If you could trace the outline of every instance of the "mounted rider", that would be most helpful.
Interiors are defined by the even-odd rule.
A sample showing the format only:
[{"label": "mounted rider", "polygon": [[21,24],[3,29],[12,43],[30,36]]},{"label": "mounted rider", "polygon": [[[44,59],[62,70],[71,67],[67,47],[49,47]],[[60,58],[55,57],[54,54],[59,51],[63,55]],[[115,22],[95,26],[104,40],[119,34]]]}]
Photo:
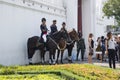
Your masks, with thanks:
[{"label": "mounted rider", "polygon": [[[64,22],[63,21],[61,30],[64,31],[66,31],[64,32],[68,34],[68,32],[66,28],[66,23]],[[71,41],[70,36],[69,35],[65,35],[68,37],[67,43],[70,43]]]},{"label": "mounted rider", "polygon": [[55,20],[53,20],[53,23],[50,27],[51,31],[51,35],[52,35],[56,32],[58,32],[58,30],[56,24],[57,21]]},{"label": "mounted rider", "polygon": [[66,28],[66,23],[64,22],[63,21],[61,30],[67,31]]},{"label": "mounted rider", "polygon": [[43,23],[40,25],[41,35],[42,42],[44,43],[45,47],[46,47],[47,36],[46,38],[48,31],[46,24],[46,19],[44,18],[42,18],[41,22]]}]

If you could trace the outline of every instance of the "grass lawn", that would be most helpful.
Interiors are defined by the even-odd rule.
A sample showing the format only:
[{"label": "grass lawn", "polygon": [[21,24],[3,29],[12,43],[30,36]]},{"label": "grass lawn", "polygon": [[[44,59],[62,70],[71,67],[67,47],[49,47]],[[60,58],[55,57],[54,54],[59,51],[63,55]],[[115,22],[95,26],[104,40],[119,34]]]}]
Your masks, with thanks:
[{"label": "grass lawn", "polygon": [[21,66],[11,66],[7,67],[1,66],[0,69],[0,80],[120,80],[120,70],[118,69],[116,70],[108,68],[97,66],[89,64],[65,64],[63,65],[37,65]]}]

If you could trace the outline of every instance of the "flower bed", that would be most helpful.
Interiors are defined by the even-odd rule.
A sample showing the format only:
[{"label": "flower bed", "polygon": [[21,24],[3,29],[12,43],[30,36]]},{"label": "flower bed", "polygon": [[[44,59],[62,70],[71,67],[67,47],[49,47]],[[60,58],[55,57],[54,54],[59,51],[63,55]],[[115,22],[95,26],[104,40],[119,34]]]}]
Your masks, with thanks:
[{"label": "flower bed", "polygon": [[59,78],[61,77],[51,74],[45,74],[33,75],[34,74],[30,75],[31,74],[27,75],[4,75],[0,76],[0,80],[66,80],[63,78]]},{"label": "flower bed", "polygon": [[97,66],[93,65],[85,64],[66,64],[62,65],[45,65],[39,66],[41,65],[26,66],[22,66],[6,67],[1,67],[0,70],[0,74],[2,75],[17,74],[52,74],[62,77],[64,77],[65,80],[70,80],[68,79],[73,80],[120,80],[120,70],[115,70],[107,68]]}]

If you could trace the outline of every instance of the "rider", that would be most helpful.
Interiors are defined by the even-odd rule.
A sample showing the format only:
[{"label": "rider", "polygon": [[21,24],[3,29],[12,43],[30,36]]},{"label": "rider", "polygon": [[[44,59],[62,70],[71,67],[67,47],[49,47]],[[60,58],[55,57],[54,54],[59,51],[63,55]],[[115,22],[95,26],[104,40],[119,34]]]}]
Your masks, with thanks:
[{"label": "rider", "polygon": [[66,30],[66,29],[65,26],[66,28],[66,23],[64,22],[63,21],[61,30]]},{"label": "rider", "polygon": [[65,31],[65,33],[68,33],[66,29],[66,23],[64,22],[63,21],[61,31]]},{"label": "rider", "polygon": [[53,34],[58,31],[56,24],[57,21],[55,20],[53,20],[53,24],[50,26],[51,32],[51,34]]},{"label": "rider", "polygon": [[47,38],[46,38],[48,30],[46,24],[46,19],[44,18],[43,17],[41,21],[42,23],[40,26],[41,34],[41,38],[43,41],[45,45],[46,48],[46,44]]}]

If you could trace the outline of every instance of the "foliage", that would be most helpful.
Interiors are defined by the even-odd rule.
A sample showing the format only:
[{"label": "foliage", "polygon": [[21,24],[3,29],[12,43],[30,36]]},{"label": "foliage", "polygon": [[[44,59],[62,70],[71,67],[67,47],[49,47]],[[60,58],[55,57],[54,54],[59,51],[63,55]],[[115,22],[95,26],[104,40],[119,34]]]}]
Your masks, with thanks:
[{"label": "foliage", "polygon": [[120,0],[109,0],[105,2],[103,7],[103,11],[106,17],[107,15],[108,19],[110,17],[114,17],[120,26]]},{"label": "foliage", "polygon": [[37,75],[9,75],[5,76],[7,75],[2,76],[4,75],[0,76],[0,80],[66,80],[62,78],[61,78],[58,76],[50,74],[41,74]]},{"label": "foliage", "polygon": [[[39,74],[46,75],[48,76],[48,74],[53,74],[57,76],[62,77],[63,80],[119,80],[120,78],[120,70],[114,70],[109,68],[101,67],[93,65],[87,64],[66,64],[62,65],[40,65],[22,66],[6,67],[1,67],[0,72],[0,73],[2,76],[0,76],[0,79],[1,80],[1,77],[4,76],[4,74],[12,74],[20,76],[19,75],[27,74],[31,76],[34,74],[36,77],[38,73]],[[22,76],[23,78],[22,79],[25,77],[23,76]],[[48,80],[50,79],[45,79]],[[11,72],[12,71],[14,72]]]}]

